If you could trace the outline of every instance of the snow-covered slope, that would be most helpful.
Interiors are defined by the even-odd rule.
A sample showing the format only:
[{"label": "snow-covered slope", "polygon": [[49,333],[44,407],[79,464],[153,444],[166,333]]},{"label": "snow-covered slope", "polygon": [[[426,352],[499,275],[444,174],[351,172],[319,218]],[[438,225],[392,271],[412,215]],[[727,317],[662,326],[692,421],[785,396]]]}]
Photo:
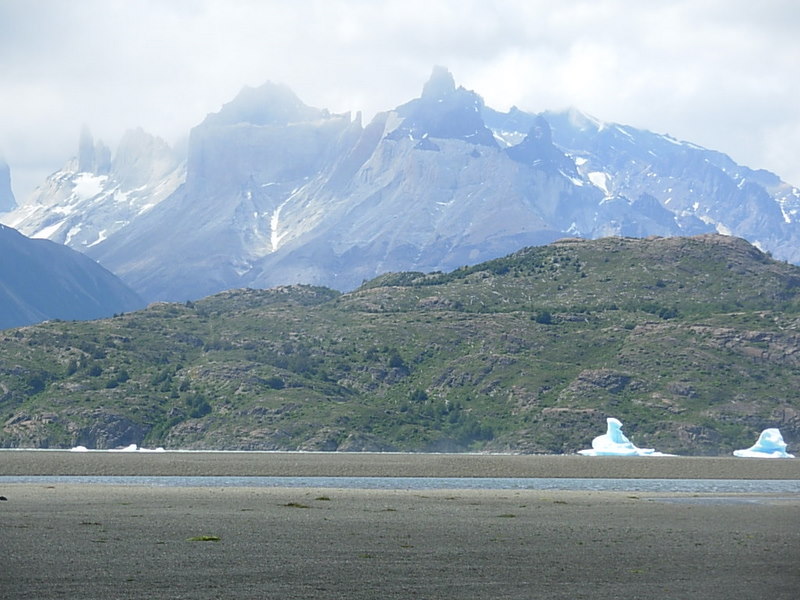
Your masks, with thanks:
[{"label": "snow-covered slope", "polygon": [[138,131],[109,159],[107,151],[84,134],[78,158],[48,180],[35,197],[1,219],[28,234],[60,241],[85,252],[118,275],[148,300],[188,300],[231,287],[262,287],[302,282],[348,290],[383,272],[403,270],[447,270],[567,236],[674,236],[716,231],[743,237],[780,258],[800,263],[800,192],[773,174],[740,166],[723,154],[665,136],[600,121],[573,111],[531,114],[515,109],[503,114],[486,107],[478,94],[457,86],[449,71],[437,66],[419,97],[376,117],[365,126],[360,119],[306,106],[288,88],[270,83],[247,89],[191,131],[186,165],[179,164],[164,144]]},{"label": "snow-covered slope", "polygon": [[593,221],[576,224],[573,233],[586,237],[613,235],[641,236],[654,235],[688,235],[707,232],[715,232],[742,237],[780,258],[796,263],[800,262],[800,191],[764,169],[756,171],[737,164],[727,155],[670,137],[617,124],[607,124],[573,110],[531,115],[515,109],[503,114],[487,108],[483,114],[499,139],[514,139],[542,118],[551,126],[553,140],[574,162],[584,184],[591,184],[605,194]]},{"label": "snow-covered slope", "polygon": [[101,142],[94,142],[90,133],[85,129],[80,138],[78,155],[72,159],[59,171],[50,176],[25,202],[8,213],[0,216],[0,221],[30,237],[49,239],[69,246],[80,251],[86,251],[114,234],[151,209],[176,190],[185,177],[185,166],[165,142],[138,129],[127,132],[121,140],[113,161],[109,151]]}]

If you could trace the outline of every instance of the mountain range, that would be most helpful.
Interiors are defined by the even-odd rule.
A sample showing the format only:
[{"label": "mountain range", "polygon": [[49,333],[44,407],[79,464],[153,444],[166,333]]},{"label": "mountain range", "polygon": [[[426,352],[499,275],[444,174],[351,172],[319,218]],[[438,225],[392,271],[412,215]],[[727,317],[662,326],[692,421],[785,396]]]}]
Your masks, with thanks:
[{"label": "mountain range", "polygon": [[362,124],[361,115],[339,114],[307,106],[287,87],[272,83],[246,89],[191,130],[185,154],[139,129],[126,134],[113,154],[84,130],[77,155],[22,204],[0,216],[1,221],[29,236],[49,238],[85,253],[118,276],[147,301],[197,299],[226,289],[304,283],[347,291],[382,273],[400,271],[446,271],[503,256],[523,247],[544,244],[563,237],[648,236],[684,236],[713,232],[742,237],[781,260],[800,263],[800,191],[774,174],[738,165],[725,154],[628,126],[604,123],[574,110],[533,114],[515,108],[503,113],[486,106],[479,94],[458,86],[448,70],[437,66],[419,96]]}]

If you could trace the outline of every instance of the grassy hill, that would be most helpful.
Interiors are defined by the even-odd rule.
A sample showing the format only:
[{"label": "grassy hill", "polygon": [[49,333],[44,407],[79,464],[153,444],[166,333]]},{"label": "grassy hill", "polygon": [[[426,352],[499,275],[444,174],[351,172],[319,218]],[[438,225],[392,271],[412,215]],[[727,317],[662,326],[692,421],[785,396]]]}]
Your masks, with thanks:
[{"label": "grassy hill", "polygon": [[773,260],[743,240],[718,235],[692,238],[565,240],[450,273],[404,273],[383,275],[349,294],[306,286],[225,292],[194,303],[153,305],[141,311],[92,322],[54,322],[0,332],[0,446],[113,447],[132,443],[179,448],[252,449],[571,452],[586,447],[605,427],[605,416],[621,418],[627,434],[638,446],[685,454],[723,454],[752,444],[761,428],[780,427],[791,449],[800,444],[800,333],[800,268]]}]

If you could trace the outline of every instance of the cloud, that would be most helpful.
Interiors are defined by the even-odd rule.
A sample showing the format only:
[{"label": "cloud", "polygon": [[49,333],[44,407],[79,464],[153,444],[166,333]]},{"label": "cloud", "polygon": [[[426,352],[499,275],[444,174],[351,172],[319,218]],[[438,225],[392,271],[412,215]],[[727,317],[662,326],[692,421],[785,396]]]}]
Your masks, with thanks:
[{"label": "cloud", "polygon": [[800,61],[799,15],[792,1],[686,0],[658,3],[623,0],[509,0],[491,3],[473,0],[296,0],[290,3],[249,0],[84,0],[80,2],[5,0],[0,5],[0,149],[10,164],[19,199],[72,155],[83,123],[113,147],[124,131],[138,125],[173,142],[235,95],[243,85],[259,85],[268,80],[288,84],[306,103],[339,112],[363,110],[366,117],[416,97],[435,63],[447,66],[460,84],[481,94],[489,105],[504,110],[513,105],[533,111],[574,106],[599,118],[668,133],[730,154],[734,159],[755,168],[767,168],[800,185],[800,115],[795,107],[800,86],[794,74]]}]

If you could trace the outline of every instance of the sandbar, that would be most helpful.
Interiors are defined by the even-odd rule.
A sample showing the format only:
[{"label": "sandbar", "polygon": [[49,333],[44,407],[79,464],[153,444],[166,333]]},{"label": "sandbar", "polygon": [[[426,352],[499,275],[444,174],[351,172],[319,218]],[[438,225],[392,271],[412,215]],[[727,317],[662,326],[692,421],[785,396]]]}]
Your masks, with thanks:
[{"label": "sandbar", "polygon": [[37,450],[0,450],[0,475],[238,476],[285,476],[484,477],[629,478],[708,479],[800,479],[800,459],[738,458],[730,457],[589,457],[574,455],[427,454],[417,453],[245,452],[114,452],[100,451],[80,452]]}]

